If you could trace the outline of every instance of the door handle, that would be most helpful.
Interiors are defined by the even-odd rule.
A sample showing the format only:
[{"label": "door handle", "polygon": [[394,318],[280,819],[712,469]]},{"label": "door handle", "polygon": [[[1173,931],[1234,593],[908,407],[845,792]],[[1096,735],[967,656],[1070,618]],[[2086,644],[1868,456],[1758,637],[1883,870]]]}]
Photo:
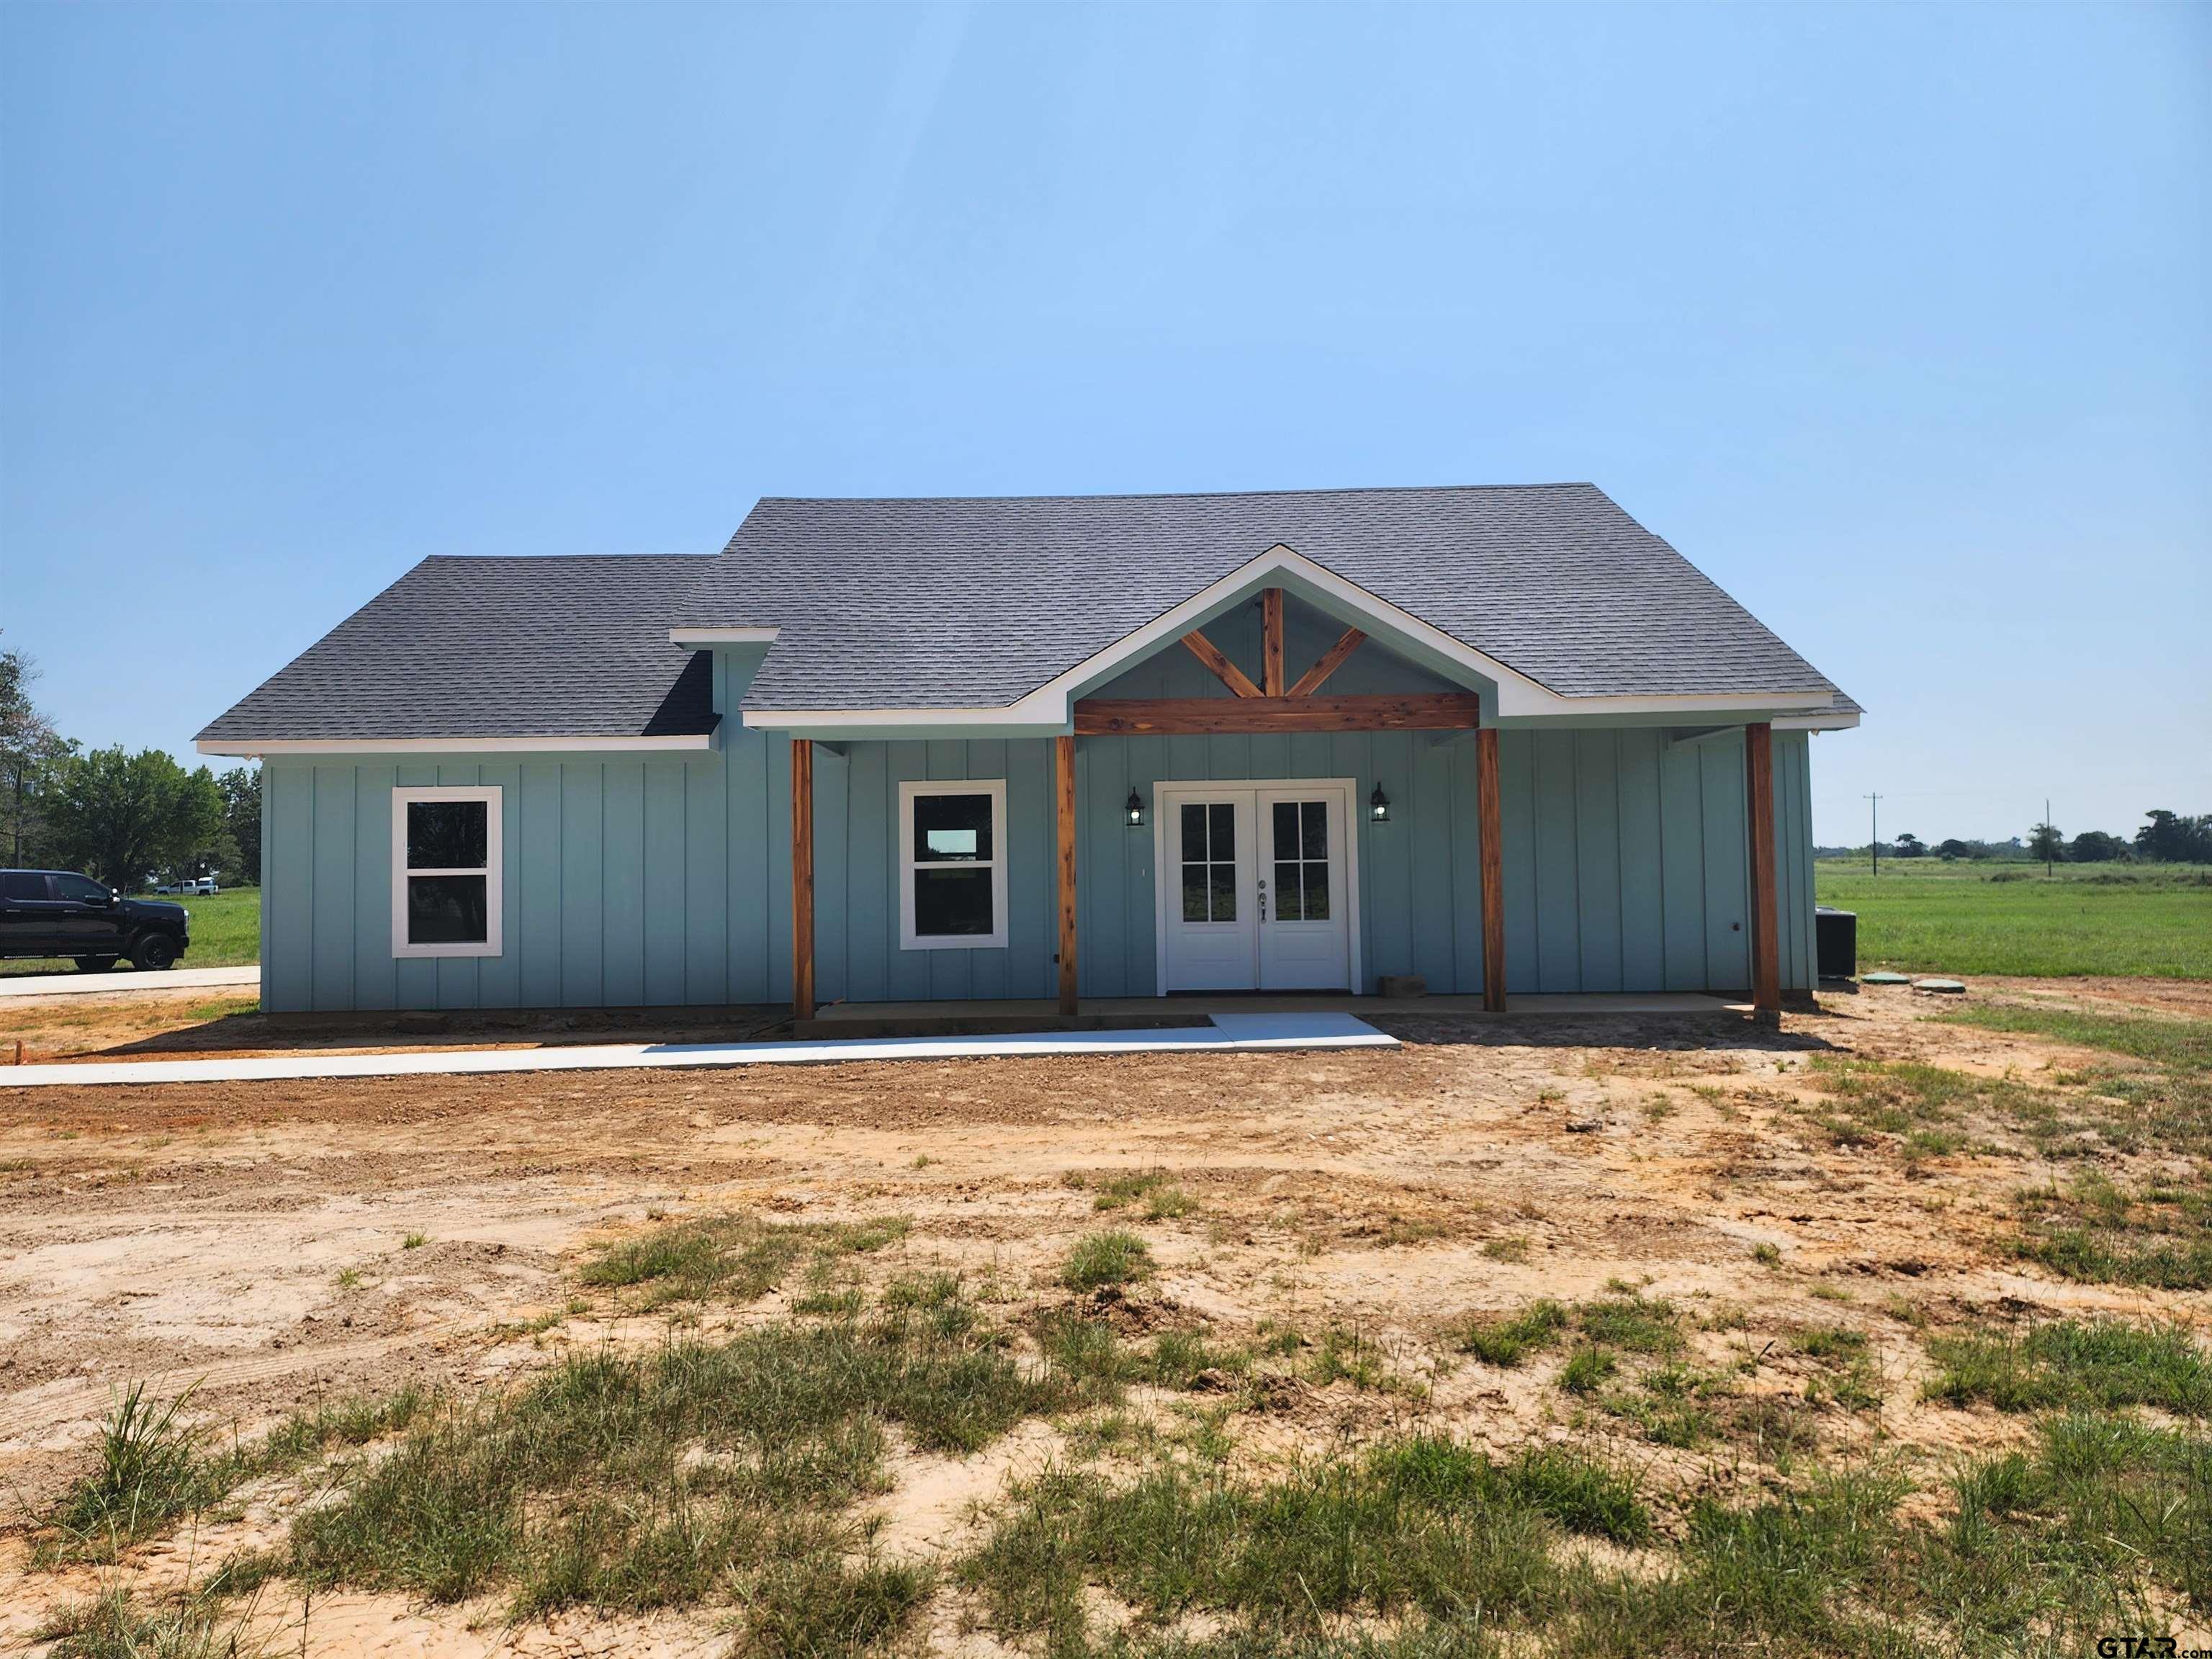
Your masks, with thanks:
[{"label": "door handle", "polygon": [[1260,923],[1264,924],[1267,921],[1267,884],[1264,878],[1258,883],[1258,899],[1257,919]]}]

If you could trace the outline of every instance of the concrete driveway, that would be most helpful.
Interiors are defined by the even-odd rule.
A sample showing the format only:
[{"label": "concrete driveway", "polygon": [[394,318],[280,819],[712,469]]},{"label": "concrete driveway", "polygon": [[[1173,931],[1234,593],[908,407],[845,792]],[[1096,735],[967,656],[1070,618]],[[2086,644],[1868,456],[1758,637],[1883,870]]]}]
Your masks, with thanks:
[{"label": "concrete driveway", "polygon": [[212,988],[258,990],[260,978],[258,966],[186,968],[146,973],[122,967],[105,974],[69,970],[0,975],[0,1000],[85,995],[138,995]]}]

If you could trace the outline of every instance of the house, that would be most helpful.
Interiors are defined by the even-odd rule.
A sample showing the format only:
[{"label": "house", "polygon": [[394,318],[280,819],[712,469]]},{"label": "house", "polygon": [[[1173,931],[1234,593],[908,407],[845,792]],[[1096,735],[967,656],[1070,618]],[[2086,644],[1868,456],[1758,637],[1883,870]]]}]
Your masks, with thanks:
[{"label": "house", "polygon": [[201,750],[264,760],[263,997],[272,1010],[529,1007],[1042,998],[1294,988],[1373,993],[1382,975],[1420,975],[1432,993],[1619,992],[1752,989],[1762,1010],[1814,983],[1808,736],[1857,724],[1857,706],[1735,602],[1591,484],[1067,498],[760,501],[719,556],[428,558],[205,729]]}]

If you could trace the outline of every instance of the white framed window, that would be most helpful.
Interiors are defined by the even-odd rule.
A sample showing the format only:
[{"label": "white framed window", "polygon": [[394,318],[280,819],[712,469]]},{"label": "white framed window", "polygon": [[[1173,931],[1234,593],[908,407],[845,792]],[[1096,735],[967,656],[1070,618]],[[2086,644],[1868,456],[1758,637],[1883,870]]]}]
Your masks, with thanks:
[{"label": "white framed window", "polygon": [[900,873],[900,936],[904,950],[1003,948],[1007,945],[1005,780],[939,782],[905,781],[900,787],[896,855]]},{"label": "white framed window", "polygon": [[396,787],[392,794],[392,952],[396,957],[483,957],[501,955],[503,841],[501,833],[502,790],[496,787]]}]

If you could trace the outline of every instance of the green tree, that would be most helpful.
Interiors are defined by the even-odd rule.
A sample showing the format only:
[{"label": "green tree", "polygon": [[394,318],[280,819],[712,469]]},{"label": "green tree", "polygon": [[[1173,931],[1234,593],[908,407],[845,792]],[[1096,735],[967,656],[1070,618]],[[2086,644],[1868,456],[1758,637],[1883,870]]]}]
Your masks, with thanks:
[{"label": "green tree", "polygon": [[2156,808],[2145,814],[2148,822],[2135,834],[2134,843],[2138,854],[2154,861],[2200,863],[2212,862],[2212,817],[2190,817]]},{"label": "green tree", "polygon": [[2070,860],[2079,863],[2097,863],[2114,861],[2126,857],[2130,850],[2129,843],[2120,837],[2103,831],[2093,830],[2081,833],[2074,838],[2066,854]]},{"label": "green tree", "polygon": [[262,774],[258,766],[240,766],[220,775],[216,781],[224,802],[224,824],[235,851],[235,864],[223,866],[227,885],[258,884],[261,875]]},{"label": "green tree", "polygon": [[86,871],[112,886],[128,891],[138,889],[150,872],[176,869],[212,843],[222,829],[223,798],[207,767],[188,773],[167,753],[150,750],[131,755],[119,746],[64,758],[54,769],[46,799],[49,835],[58,861]]},{"label": "green tree", "polygon": [[2039,823],[2032,828],[2028,841],[2028,849],[2034,858],[2049,863],[2062,859],[2065,851],[2065,838],[2058,829],[2046,823]]},{"label": "green tree", "polygon": [[1894,841],[1894,856],[1899,859],[1909,859],[1926,856],[1928,850],[1924,843],[1914,834],[1905,832],[1899,835]]},{"label": "green tree", "polygon": [[24,653],[11,650],[0,653],[0,811],[5,811],[6,862],[20,866],[30,861],[39,850],[41,836],[41,787],[52,767],[72,751],[74,745],[62,738],[32,699],[28,690],[39,673],[33,661]]}]

